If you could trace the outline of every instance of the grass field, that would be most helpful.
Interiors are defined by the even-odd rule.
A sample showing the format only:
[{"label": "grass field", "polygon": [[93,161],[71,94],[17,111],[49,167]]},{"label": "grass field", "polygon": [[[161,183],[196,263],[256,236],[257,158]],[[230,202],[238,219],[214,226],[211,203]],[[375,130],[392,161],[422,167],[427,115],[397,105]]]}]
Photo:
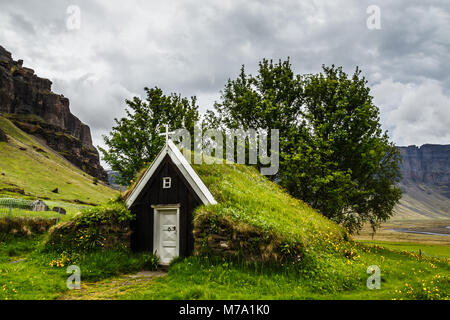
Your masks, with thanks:
[{"label": "grass field", "polygon": [[[66,284],[68,275],[66,271],[68,264],[64,254],[43,251],[43,243],[47,235],[40,235],[26,238],[0,234],[0,300],[23,299],[55,299],[68,290]],[[83,270],[82,276],[85,281],[97,281],[124,273],[135,272],[145,267],[146,254],[133,254],[123,251],[106,251],[87,254],[80,254],[77,258],[77,263]]]},{"label": "grass field", "polygon": [[363,240],[359,242],[369,245],[376,245],[385,247],[385,248],[400,252],[405,251],[417,254],[421,254],[427,256],[441,258],[450,258],[450,245],[433,245],[421,243],[402,242],[398,242],[378,241]]},{"label": "grass field", "polygon": [[[331,280],[331,274],[342,265],[315,273],[298,270],[276,270],[268,268],[267,270],[230,264],[229,262],[213,263],[196,258],[190,258],[173,265],[166,277],[160,277],[146,281],[138,281],[132,282],[128,277],[118,277],[108,281],[85,285],[82,290],[69,292],[63,295],[64,299],[72,298],[135,299],[245,299],[415,299],[448,297],[448,284],[436,286],[432,282],[437,283],[441,277],[445,277],[445,273],[436,273],[431,264],[412,260],[403,255],[380,249],[380,257],[375,261],[366,256],[361,259],[367,263],[379,263],[382,274],[381,290],[369,290],[366,286],[367,275],[365,265],[354,265],[342,267],[348,272],[349,276]],[[437,268],[446,267],[441,263],[435,261],[433,265]],[[101,292],[99,296],[91,295]],[[408,290],[407,283],[412,289]],[[424,294],[423,287],[427,289]],[[448,266],[446,272],[448,277]],[[121,285],[127,283],[126,287]]]},{"label": "grass field", "polygon": [[[450,296],[449,260],[417,256],[416,244],[403,248],[413,253],[399,253],[395,244],[391,244],[395,250],[391,250],[379,246],[368,245],[355,247],[361,258],[347,263],[328,257],[321,269],[302,269],[286,266],[282,268],[260,265],[247,265],[225,261],[213,261],[203,258],[192,257],[185,259],[180,259],[171,265],[166,276],[149,277],[131,276],[136,272],[144,269],[139,256],[122,252],[99,252],[84,256],[77,264],[81,267],[82,290],[67,290],[66,285],[66,267],[51,267],[49,263],[61,257],[55,254],[40,252],[41,244],[46,235],[28,239],[24,238],[9,239],[0,243],[0,299],[253,299],[441,299]],[[366,272],[368,265],[379,265],[381,272],[381,289],[370,290],[365,286],[368,276]],[[438,245],[426,245],[430,252],[442,252]]]},{"label": "grass field", "polygon": [[[172,263],[166,276],[161,273],[149,276],[135,275],[138,271],[146,270],[144,255],[123,251],[104,251],[82,252],[73,254],[44,250],[47,235],[35,236],[28,238],[0,234],[0,299],[244,299],[450,299],[450,263],[448,246],[416,243],[371,241],[334,243],[337,252],[330,252],[323,247],[314,249],[296,264],[252,263],[227,259],[198,257],[180,258]],[[75,264],[81,268],[81,290],[68,290],[66,286],[67,276],[66,269],[69,264]],[[368,290],[366,283],[368,278],[367,267],[377,265],[381,272],[381,289]],[[342,250],[350,255],[341,255]]]},{"label": "grass field", "polygon": [[[50,208],[59,207],[63,208],[66,212],[65,214],[59,213],[59,221],[62,222],[67,221],[73,218],[76,214],[80,212],[84,209],[91,206],[76,205],[71,203],[56,201],[46,200],[45,202]],[[19,208],[12,208],[10,217],[14,218],[18,217],[31,218],[37,217],[42,218],[54,219],[58,217],[58,213],[55,211],[32,211],[27,209]],[[0,210],[0,218],[5,218],[9,216],[9,208],[2,207]]]}]

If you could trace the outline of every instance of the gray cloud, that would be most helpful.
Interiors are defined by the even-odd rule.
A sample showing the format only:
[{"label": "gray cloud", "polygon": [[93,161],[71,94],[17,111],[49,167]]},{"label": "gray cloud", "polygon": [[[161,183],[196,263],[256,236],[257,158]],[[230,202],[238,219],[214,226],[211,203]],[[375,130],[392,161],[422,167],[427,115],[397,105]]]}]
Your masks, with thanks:
[{"label": "gray cloud", "polygon": [[450,98],[444,94],[439,82],[432,80],[428,80],[418,85],[414,84],[405,84],[388,79],[374,86],[372,90],[375,99],[375,103],[380,106],[381,115],[381,119],[384,126],[390,133],[391,138],[399,145],[410,145],[414,144],[419,145],[427,143],[437,143],[448,144],[450,141]]},{"label": "gray cloud", "polygon": [[[255,72],[258,61],[263,58],[284,59],[289,56],[297,73],[318,72],[322,64],[342,65],[348,73],[352,73],[356,66],[360,66],[369,82],[376,102],[380,107],[383,125],[397,144],[449,143],[448,116],[450,89],[450,3],[444,0],[424,1],[366,1],[354,0],[298,2],[292,1],[211,1],[200,3],[194,0],[157,2],[140,0],[121,2],[80,0],[76,1],[47,0],[43,2],[24,0],[15,2],[0,0],[0,43],[40,75],[52,79],[55,91],[70,98],[72,112],[92,127],[94,143],[102,145],[101,134],[106,134],[113,124],[113,118],[124,114],[124,100],[143,93],[143,86],[158,86],[167,92],[177,92],[186,96],[197,95],[202,110],[210,109],[228,78],[235,78],[242,64],[251,72]],[[370,30],[366,27],[367,7],[373,4],[381,8],[381,30]],[[81,10],[81,28],[77,30],[66,29],[67,9],[68,5],[78,5]]]}]

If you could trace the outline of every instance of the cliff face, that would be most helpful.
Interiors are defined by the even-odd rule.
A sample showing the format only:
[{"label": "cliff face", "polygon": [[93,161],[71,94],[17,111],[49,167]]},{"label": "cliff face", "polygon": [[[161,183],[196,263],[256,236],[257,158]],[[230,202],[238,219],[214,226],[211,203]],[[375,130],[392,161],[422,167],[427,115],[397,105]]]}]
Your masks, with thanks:
[{"label": "cliff face", "polygon": [[403,176],[402,183],[405,184],[426,184],[436,186],[446,195],[450,198],[450,145],[440,145],[426,144],[419,147],[415,146],[399,147],[400,152],[402,157],[401,172]]},{"label": "cliff face", "polygon": [[6,135],[0,128],[0,142],[7,142],[8,140]]},{"label": "cliff face", "polygon": [[10,53],[0,46],[0,113],[9,118],[19,127],[28,133],[36,136],[75,165],[91,175],[106,181],[106,173],[100,164],[98,152],[92,143],[90,128],[70,112],[69,100],[62,95],[55,94],[51,90],[52,81],[38,77],[33,70],[22,66],[23,60],[14,61]]}]

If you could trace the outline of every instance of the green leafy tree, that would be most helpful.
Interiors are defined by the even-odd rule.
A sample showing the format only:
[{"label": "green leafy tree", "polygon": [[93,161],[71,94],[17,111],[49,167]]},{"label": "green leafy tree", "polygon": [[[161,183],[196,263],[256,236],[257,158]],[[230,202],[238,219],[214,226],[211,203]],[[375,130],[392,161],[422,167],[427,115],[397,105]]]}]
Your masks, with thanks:
[{"label": "green leafy tree", "polygon": [[222,92],[221,100],[215,104],[215,112],[209,112],[206,118],[211,125],[227,128],[275,128],[280,130],[280,170],[275,179],[294,196],[305,201],[331,219],[346,226],[350,232],[360,229],[363,223],[368,222],[375,228],[379,223],[388,219],[393,213],[393,209],[401,196],[401,191],[394,184],[400,179],[399,166],[400,157],[398,151],[389,139],[387,133],[382,131],[379,119],[379,110],[373,103],[367,83],[358,68],[350,78],[341,68],[323,66],[322,73],[306,75],[294,75],[288,60],[275,63],[263,59],[256,76],[247,75],[243,66],[238,79],[229,80]]},{"label": "green leafy tree", "polygon": [[[203,128],[218,128],[223,130],[240,128],[246,129],[280,129],[280,151],[289,150],[299,139],[299,130],[303,100],[303,90],[301,77],[293,73],[289,60],[279,62],[274,64],[272,60],[264,60],[259,63],[259,72],[255,77],[246,73],[243,65],[237,79],[228,81],[221,93],[221,100],[215,103],[214,111],[207,111],[203,124]],[[280,159],[280,173],[286,163]],[[268,177],[275,181],[278,176]]]},{"label": "green leafy tree", "polygon": [[131,100],[126,100],[126,116],[119,120],[115,119],[116,125],[112,129],[108,136],[103,136],[104,141],[108,148],[107,149],[99,148],[103,155],[103,159],[111,166],[112,170],[118,171],[121,177],[115,182],[124,185],[129,185],[139,171],[145,166],[152,162],[165,143],[165,137],[158,135],[165,130],[165,125],[169,125],[169,130],[181,129],[182,128],[186,129],[193,134],[194,124],[199,118],[198,108],[195,97],[188,99],[176,94],[164,95],[161,89],[156,88],[145,88],[146,96],[145,101],[136,96]]}]

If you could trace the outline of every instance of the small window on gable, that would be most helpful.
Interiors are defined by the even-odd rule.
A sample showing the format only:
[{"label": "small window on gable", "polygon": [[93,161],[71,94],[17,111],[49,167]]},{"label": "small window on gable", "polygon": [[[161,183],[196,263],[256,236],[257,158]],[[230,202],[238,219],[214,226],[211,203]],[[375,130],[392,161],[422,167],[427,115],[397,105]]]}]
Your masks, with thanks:
[{"label": "small window on gable", "polygon": [[166,189],[171,188],[171,177],[163,177],[163,188]]}]

